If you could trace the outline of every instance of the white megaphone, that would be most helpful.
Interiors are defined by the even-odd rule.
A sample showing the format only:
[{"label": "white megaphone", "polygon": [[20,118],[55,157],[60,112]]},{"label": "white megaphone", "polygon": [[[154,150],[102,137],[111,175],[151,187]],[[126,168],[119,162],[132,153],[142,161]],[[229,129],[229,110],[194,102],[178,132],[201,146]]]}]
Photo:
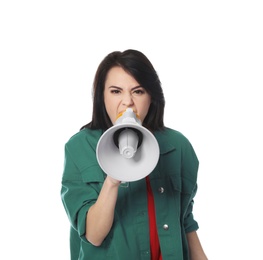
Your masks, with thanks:
[{"label": "white megaphone", "polygon": [[100,138],[97,145],[96,152],[97,159],[100,166],[105,173],[115,179],[124,182],[132,182],[144,178],[152,172],[156,165],[159,159],[159,146],[157,141],[153,134],[147,129],[141,125],[141,122],[131,108],[128,108],[124,113],[119,115],[114,125],[106,131],[104,133]]}]

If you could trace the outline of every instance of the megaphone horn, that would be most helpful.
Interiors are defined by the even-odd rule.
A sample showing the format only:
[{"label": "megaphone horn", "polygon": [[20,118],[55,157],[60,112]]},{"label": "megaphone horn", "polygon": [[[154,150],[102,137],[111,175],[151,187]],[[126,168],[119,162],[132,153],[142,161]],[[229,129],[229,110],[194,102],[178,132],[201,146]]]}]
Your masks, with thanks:
[{"label": "megaphone horn", "polygon": [[97,145],[96,152],[97,159],[100,166],[105,173],[115,179],[124,182],[129,182],[141,179],[150,174],[157,164],[159,157],[159,148],[158,143],[153,134],[147,129],[141,125],[141,121],[137,117],[131,108],[128,108],[116,121],[114,125],[106,131],[104,133],[100,138]]}]

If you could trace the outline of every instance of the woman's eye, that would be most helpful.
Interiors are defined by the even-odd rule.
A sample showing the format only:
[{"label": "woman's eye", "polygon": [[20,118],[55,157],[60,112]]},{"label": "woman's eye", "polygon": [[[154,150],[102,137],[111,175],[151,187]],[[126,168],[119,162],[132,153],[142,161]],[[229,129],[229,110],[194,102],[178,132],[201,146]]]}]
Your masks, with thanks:
[{"label": "woman's eye", "polygon": [[119,94],[120,92],[120,90],[114,89],[112,89],[111,92],[113,94]]},{"label": "woman's eye", "polygon": [[138,90],[134,90],[133,94],[134,92],[134,94],[139,95],[143,94],[146,92],[142,89],[136,89]]}]

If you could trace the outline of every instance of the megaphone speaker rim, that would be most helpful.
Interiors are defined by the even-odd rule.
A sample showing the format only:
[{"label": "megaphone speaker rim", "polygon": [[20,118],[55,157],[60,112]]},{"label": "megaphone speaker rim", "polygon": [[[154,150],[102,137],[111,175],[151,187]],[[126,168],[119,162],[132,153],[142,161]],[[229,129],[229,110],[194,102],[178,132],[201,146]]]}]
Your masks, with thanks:
[{"label": "megaphone speaker rim", "polygon": [[[159,154],[160,154],[158,142],[154,136],[149,130],[142,126],[138,124],[124,123],[120,123],[122,124],[115,125],[105,131],[100,138],[97,145],[96,152],[97,159],[100,166],[103,171],[108,175],[117,180],[125,182],[130,182],[139,180],[145,177],[151,173],[157,165],[159,158]],[[115,144],[113,140],[113,136],[116,131],[122,128],[128,128],[133,128],[137,129],[142,133],[143,137],[142,145],[138,149],[134,157],[129,159],[122,157],[117,146]]]}]

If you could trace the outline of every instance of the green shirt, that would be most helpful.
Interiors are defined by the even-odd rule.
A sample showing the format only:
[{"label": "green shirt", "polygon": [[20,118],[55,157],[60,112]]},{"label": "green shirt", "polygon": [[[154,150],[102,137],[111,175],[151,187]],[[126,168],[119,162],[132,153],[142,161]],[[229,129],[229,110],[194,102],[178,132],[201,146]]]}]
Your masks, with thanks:
[{"label": "green shirt", "polygon": [[[102,134],[101,130],[84,129],[72,136],[65,146],[65,165],[62,180],[61,194],[63,203],[71,224],[70,244],[72,260],[104,259],[125,260],[137,260],[150,259],[150,248],[147,197],[146,183],[144,179],[129,183],[127,187],[119,187],[113,226],[101,246],[97,247],[88,242],[85,237],[85,225],[86,215],[89,209],[96,201],[106,176],[99,166],[96,157],[96,146],[99,139]],[[192,215],[193,201],[197,187],[198,160],[188,139],[178,132],[168,128],[164,130],[154,132],[160,148],[160,157],[157,165],[149,176],[154,197],[156,212],[156,220],[162,255],[163,259],[182,260],[188,259],[188,249],[186,237],[186,233],[197,230],[198,226]]]}]

